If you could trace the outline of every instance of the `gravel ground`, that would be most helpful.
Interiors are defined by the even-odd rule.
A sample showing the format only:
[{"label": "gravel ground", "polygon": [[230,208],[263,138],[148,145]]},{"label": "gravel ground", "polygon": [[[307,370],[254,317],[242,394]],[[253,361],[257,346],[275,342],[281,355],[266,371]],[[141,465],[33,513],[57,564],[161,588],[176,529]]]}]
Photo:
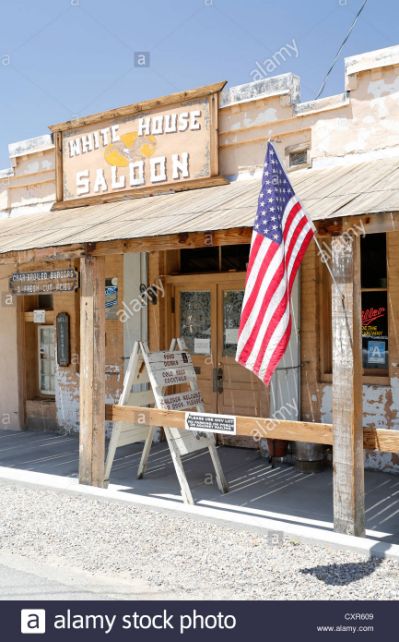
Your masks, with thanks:
[{"label": "gravel ground", "polygon": [[182,516],[152,511],[144,508],[104,502],[89,498],[0,482],[0,550],[63,568],[135,582],[140,581],[150,591],[178,599],[399,599],[399,564],[391,560],[368,559],[356,553],[300,544],[287,539],[274,545],[264,536]]}]

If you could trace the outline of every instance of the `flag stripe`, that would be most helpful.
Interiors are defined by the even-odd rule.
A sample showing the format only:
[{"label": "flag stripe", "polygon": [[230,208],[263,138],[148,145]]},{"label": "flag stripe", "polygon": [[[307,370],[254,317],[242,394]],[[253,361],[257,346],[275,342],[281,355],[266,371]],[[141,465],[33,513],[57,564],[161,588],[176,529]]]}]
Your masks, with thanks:
[{"label": "flag stripe", "polygon": [[[276,253],[278,248],[277,244],[271,243],[266,249],[266,243],[264,247],[267,251],[262,253],[262,255],[258,272],[253,271],[253,279],[248,279],[246,290],[247,295],[245,298],[241,315],[241,320],[242,326],[246,323],[251,312],[254,308],[255,301],[265,276],[268,266]],[[262,239],[261,235],[257,235],[261,239]]]},{"label": "flag stripe", "polygon": [[[247,283],[241,316],[239,336],[240,337],[244,328],[246,323],[251,323],[250,333],[246,332],[244,338],[239,342],[237,351],[242,357],[243,361],[247,361],[251,348],[255,347],[254,343],[258,334],[263,315],[270,299],[273,295],[275,291],[278,279],[282,277],[283,265],[270,264],[271,257],[274,256],[279,246],[275,243],[271,242],[271,246],[268,250],[269,254],[264,257],[263,263],[258,272],[253,278],[247,278]],[[286,207],[287,218],[287,222],[294,220],[297,213],[301,208],[299,203],[291,199],[288,204],[292,206],[290,210]],[[262,290],[262,281],[265,287],[270,279],[272,279],[269,287],[264,293]],[[269,268],[271,274],[275,273],[273,278],[266,272]],[[287,236],[290,230],[286,227],[284,233]],[[257,298],[260,302],[256,305]],[[257,247],[260,245],[257,240]]]},{"label": "flag stripe", "polygon": [[252,346],[256,338],[257,333],[262,321],[267,306],[266,301],[270,299],[274,294],[280,282],[284,272],[284,268],[280,254],[280,252],[276,253],[274,263],[279,263],[278,267],[275,268],[270,276],[269,280],[265,278],[262,282],[259,292],[253,291],[254,299],[246,327],[248,329],[242,333],[242,341]]},{"label": "flag stripe", "polygon": [[[254,308],[255,312],[254,315],[255,319],[252,325],[251,334],[248,336],[247,343],[240,353],[242,360],[246,362],[249,360],[249,365],[256,368],[259,361],[259,357],[263,355],[266,345],[265,341],[271,336],[271,333],[274,329],[274,316],[282,311],[286,304],[284,299],[285,295],[284,286],[282,279],[284,274],[285,265],[284,267],[283,256],[281,263],[275,271],[269,286],[264,295],[261,291],[259,298],[260,307]],[[302,214],[295,216],[301,206],[297,202],[289,213],[287,219],[287,223],[298,217],[299,221],[303,218]],[[269,329],[264,340],[262,338],[268,325]],[[291,230],[286,227],[284,232],[287,236]],[[243,323],[247,321],[245,313]],[[293,246],[290,246],[290,255],[293,248]],[[254,355],[249,359],[251,351]],[[280,288],[276,291],[279,284]],[[272,269],[274,272],[274,265]]]},{"label": "flag stripe", "polygon": [[[268,348],[269,341],[272,341],[275,331],[280,319],[289,314],[289,298],[291,293],[293,280],[289,280],[287,284],[282,298],[276,309],[274,310],[273,317],[267,322],[264,336],[255,365],[255,369],[259,369],[261,363]],[[287,273],[292,275],[293,270],[298,263],[298,253],[294,253],[291,251],[295,248],[291,246],[291,250],[288,264]],[[307,236],[307,230],[298,233],[298,237]],[[297,267],[294,272],[297,273]],[[299,242],[303,239],[299,238]],[[294,246],[300,248],[300,246]]]}]

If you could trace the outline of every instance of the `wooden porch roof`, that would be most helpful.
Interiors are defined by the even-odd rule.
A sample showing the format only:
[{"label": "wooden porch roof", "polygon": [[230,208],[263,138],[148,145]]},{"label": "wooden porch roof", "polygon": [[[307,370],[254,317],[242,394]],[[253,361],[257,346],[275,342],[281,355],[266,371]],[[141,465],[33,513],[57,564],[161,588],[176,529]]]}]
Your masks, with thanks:
[{"label": "wooden porch roof", "polygon": [[[86,244],[121,240],[149,238],[192,232],[205,232],[252,227],[257,204],[260,182],[259,178],[250,180],[236,180],[229,184],[160,195],[68,209],[57,209],[43,213],[0,219],[0,254],[20,252],[26,250],[65,246],[82,246]],[[299,199],[315,221],[341,217],[399,211],[399,157],[320,169],[302,169],[289,174]]]}]

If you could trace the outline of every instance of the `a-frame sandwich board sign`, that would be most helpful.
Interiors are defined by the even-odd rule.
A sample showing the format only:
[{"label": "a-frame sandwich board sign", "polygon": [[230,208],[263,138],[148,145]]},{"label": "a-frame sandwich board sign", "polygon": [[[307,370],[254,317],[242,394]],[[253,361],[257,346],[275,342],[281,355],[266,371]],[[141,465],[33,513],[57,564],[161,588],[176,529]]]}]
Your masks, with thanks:
[{"label": "a-frame sandwich board sign", "polygon": [[[181,339],[173,339],[169,351],[149,352],[147,345],[142,342],[137,342],[134,347],[125,378],[123,392],[119,401],[119,405],[149,405],[153,403],[160,409],[179,410],[193,410],[204,413],[204,407],[195,372],[190,355]],[[194,502],[184,470],[181,456],[208,448],[215,470],[217,484],[221,492],[228,492],[228,485],[222,469],[213,433],[196,433],[189,431],[165,427],[165,434],[181,489],[184,501],[193,505]],[[138,471],[139,479],[143,476],[151,447],[155,428],[146,426],[133,426],[124,430],[118,424],[114,427],[109,448],[106,467],[106,479],[109,478],[113,458],[117,447],[143,440],[143,429],[146,435],[144,447]],[[165,395],[165,390],[169,386],[186,384],[190,387],[188,391]],[[131,389],[137,382],[144,383],[150,382],[150,390],[145,393],[132,393]],[[138,397],[132,397],[139,394],[146,394],[141,404],[137,402]]]},{"label": "a-frame sandwich board sign", "polygon": [[[136,341],[132,349],[124,379],[122,392],[117,405],[150,406],[156,404],[148,376],[147,369],[144,362],[140,343]],[[108,483],[117,448],[131,444],[146,441],[150,431],[152,437],[154,430],[144,424],[128,424],[124,422],[115,422],[113,426],[106,459],[105,468],[105,475],[104,482]],[[144,387],[148,389],[143,390]]]}]

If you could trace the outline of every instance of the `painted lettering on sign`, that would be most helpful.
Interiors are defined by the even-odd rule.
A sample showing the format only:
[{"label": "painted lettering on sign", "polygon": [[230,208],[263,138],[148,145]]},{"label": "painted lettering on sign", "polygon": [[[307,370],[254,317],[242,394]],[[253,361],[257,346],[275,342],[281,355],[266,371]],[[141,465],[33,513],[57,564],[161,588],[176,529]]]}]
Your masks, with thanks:
[{"label": "painted lettering on sign", "polygon": [[9,281],[9,288],[12,293],[18,295],[26,295],[43,294],[61,292],[73,292],[78,288],[79,282],[79,276],[77,271],[73,269],[60,269],[62,270],[46,271],[20,272],[12,274]]},{"label": "painted lettering on sign", "polygon": [[386,308],[381,306],[382,307],[376,308],[371,307],[362,311],[362,325],[367,326],[374,322],[377,319],[384,317],[386,312]]},{"label": "painted lettering on sign", "polygon": [[155,372],[168,368],[185,367],[193,364],[189,353],[182,351],[177,351],[175,352],[159,352],[149,353],[148,359],[152,369]]},{"label": "painted lettering on sign", "polygon": [[160,400],[160,404],[162,408],[170,410],[181,410],[196,406],[203,403],[200,391],[189,391],[191,392],[178,393],[170,395],[163,396]]},{"label": "painted lettering on sign", "polygon": [[62,131],[62,146],[63,201],[106,195],[119,192],[179,183],[212,176],[211,151],[211,133],[213,127],[209,95],[194,101],[173,106],[169,109],[158,109],[144,113],[135,113],[129,116],[114,116],[110,121],[104,113],[104,122],[92,126],[88,125]]},{"label": "painted lettering on sign", "polygon": [[157,383],[159,386],[163,387],[181,384],[188,383],[196,378],[195,372],[192,366],[187,367],[189,368],[171,368],[158,370],[154,370],[153,373]]},{"label": "painted lettering on sign", "polygon": [[185,426],[186,430],[222,434],[236,435],[236,417],[229,415],[223,415],[207,413],[191,412],[185,412]]}]

